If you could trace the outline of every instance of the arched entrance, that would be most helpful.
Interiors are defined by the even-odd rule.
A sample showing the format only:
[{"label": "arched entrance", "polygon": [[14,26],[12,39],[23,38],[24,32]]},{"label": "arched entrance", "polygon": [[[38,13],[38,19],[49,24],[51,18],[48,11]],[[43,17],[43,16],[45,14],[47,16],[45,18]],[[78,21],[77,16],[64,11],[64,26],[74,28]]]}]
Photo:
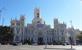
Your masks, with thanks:
[{"label": "arched entrance", "polygon": [[38,45],[43,45],[43,33],[40,29],[38,32]]},{"label": "arched entrance", "polygon": [[42,37],[38,37],[38,45],[43,45],[43,38]]}]

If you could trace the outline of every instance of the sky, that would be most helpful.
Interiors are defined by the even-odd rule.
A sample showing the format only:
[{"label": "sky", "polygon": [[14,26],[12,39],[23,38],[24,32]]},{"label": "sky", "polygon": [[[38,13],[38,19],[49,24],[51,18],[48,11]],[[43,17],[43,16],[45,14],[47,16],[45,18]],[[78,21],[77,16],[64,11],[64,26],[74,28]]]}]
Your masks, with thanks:
[{"label": "sky", "polygon": [[[68,27],[70,27],[71,26],[70,21],[72,21],[72,25],[73,25],[75,29],[79,29],[82,30],[82,21],[81,23],[82,19],[82,0],[0,0],[0,10],[2,10],[2,12],[0,14],[3,18],[4,20],[3,21],[3,25],[10,25],[11,17],[13,19],[17,18],[18,20],[20,17],[20,15],[25,15],[25,25],[27,25],[27,23],[32,23],[32,19],[34,18],[34,8],[40,8],[40,14],[42,18],[46,23],[47,25],[51,25],[51,27],[55,27],[53,26],[54,24],[54,18],[58,18],[58,19],[60,23],[64,22],[67,26]],[[0,25],[1,23],[1,17],[0,19]]]}]

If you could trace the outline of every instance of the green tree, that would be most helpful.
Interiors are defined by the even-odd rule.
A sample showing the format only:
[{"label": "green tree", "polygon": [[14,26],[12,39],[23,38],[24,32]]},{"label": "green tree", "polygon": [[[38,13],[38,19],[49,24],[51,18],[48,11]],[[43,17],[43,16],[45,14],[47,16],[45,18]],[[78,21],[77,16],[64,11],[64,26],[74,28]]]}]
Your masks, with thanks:
[{"label": "green tree", "polygon": [[77,39],[81,41],[82,41],[82,33],[81,31],[79,35],[77,35]]},{"label": "green tree", "polygon": [[9,26],[0,26],[0,43],[2,44],[6,44],[11,42],[13,37],[12,30]]}]

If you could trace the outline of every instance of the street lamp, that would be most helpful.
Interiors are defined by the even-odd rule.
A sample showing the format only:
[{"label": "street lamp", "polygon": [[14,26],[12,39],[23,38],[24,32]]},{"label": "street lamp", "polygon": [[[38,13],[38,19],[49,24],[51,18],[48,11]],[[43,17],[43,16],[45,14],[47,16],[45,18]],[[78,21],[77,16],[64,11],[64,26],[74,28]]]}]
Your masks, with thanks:
[{"label": "street lamp", "polygon": [[[1,16],[2,10],[0,10],[0,20],[1,20]],[[0,21],[0,22],[1,22],[2,21]]]},{"label": "street lamp", "polygon": [[72,44],[73,42],[72,37],[69,37],[71,46],[71,49],[73,49]]},{"label": "street lamp", "polygon": [[0,9],[0,20],[2,21],[0,21],[2,24],[3,26],[4,22],[4,17],[2,17],[2,12],[6,9],[4,7]]}]

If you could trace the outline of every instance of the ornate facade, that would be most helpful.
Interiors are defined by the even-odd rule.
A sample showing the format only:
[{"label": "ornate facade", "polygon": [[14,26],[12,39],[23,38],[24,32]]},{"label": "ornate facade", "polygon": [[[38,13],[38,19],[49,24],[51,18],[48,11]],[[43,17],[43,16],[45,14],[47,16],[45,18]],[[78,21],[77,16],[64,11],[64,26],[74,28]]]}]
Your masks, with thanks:
[{"label": "ornate facade", "polygon": [[51,25],[47,25],[46,26],[45,21],[44,22],[40,15],[40,10],[37,8],[35,8],[34,11],[34,17],[31,24],[27,24],[27,26],[23,25],[25,24],[24,21],[25,19],[23,15],[22,17],[21,15],[20,20],[16,20],[15,18],[15,20],[11,20],[11,27],[13,30],[14,35],[13,42],[25,42],[23,41],[28,40],[32,41],[33,44],[52,44],[53,42],[57,42],[61,41],[63,44],[66,40],[66,24],[62,23],[59,23],[57,19],[54,19],[54,28],[53,29],[49,26]]}]

